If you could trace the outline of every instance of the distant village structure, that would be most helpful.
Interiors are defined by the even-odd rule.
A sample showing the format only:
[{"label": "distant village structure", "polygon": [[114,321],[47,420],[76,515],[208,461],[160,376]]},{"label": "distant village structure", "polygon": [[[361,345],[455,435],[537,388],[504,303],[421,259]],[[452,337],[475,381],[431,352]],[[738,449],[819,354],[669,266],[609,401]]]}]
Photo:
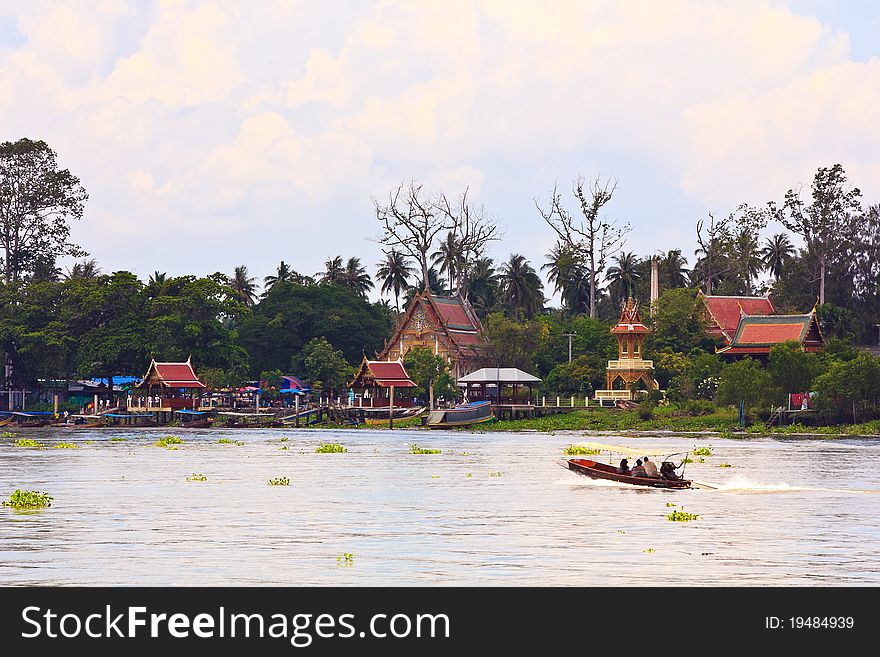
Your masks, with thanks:
[{"label": "distant village structure", "polygon": [[392,336],[378,356],[379,361],[393,361],[402,360],[410,349],[417,347],[429,349],[436,355],[445,356],[450,362],[450,371],[457,382],[461,377],[474,371],[483,365],[485,356],[481,336],[482,326],[469,302],[461,296],[445,297],[433,295],[425,289],[414,297]]},{"label": "distant village structure", "polygon": [[[127,405],[129,411],[140,411],[166,414],[166,418],[176,411],[185,410],[196,411],[201,409],[201,393],[208,387],[201,382],[193,369],[190,359],[184,362],[158,362],[153,359],[141,383],[133,389]],[[206,398],[207,408],[210,408],[210,401]]]},{"label": "distant village structure", "polygon": [[760,359],[768,359],[771,347],[789,341],[799,342],[806,352],[820,351],[824,345],[824,337],[818,322],[815,308],[808,313],[788,315],[777,314],[769,296],[756,297],[704,295],[701,291],[697,297],[708,326],[707,333],[723,343],[715,350],[720,356],[735,357],[749,356]]}]

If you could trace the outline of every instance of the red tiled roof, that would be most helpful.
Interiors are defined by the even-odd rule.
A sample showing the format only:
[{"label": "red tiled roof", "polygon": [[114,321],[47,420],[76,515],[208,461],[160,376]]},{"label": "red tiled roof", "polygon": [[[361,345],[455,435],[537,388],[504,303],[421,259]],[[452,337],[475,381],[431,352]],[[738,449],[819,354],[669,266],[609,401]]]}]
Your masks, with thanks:
[{"label": "red tiled roof", "polygon": [[177,388],[207,388],[198,378],[189,362],[177,363],[160,363],[154,362],[156,375],[157,374],[165,386]]},{"label": "red tiled roof", "polygon": [[799,341],[803,332],[804,327],[804,323],[769,324],[752,324],[743,326],[736,339],[735,346],[750,344],[774,344],[793,340]]},{"label": "red tiled roof", "polygon": [[475,331],[476,329],[471,319],[458,298],[447,298],[434,296],[435,306],[443,322],[450,328],[466,329]]},{"label": "red tiled roof", "polygon": [[409,377],[402,363],[395,361],[368,361],[367,364],[375,379],[390,380],[404,380],[408,381]]},{"label": "red tiled roof", "polygon": [[450,331],[449,334],[458,345],[470,345],[477,346],[483,344],[479,334],[475,332],[462,332]]},{"label": "red tiled roof", "polygon": [[375,379],[376,384],[382,387],[392,387],[409,388],[416,387],[415,383],[408,379],[404,380],[398,379],[379,379]]},{"label": "red tiled roof", "polygon": [[704,295],[703,298],[712,318],[717,322],[721,330],[731,339],[735,334],[740,321],[741,311],[748,315],[757,315],[764,316],[773,314],[775,310],[769,298],[765,297],[754,297],[718,296]]},{"label": "red tiled roof", "polygon": [[640,323],[636,324],[621,324],[619,323],[611,329],[611,334],[625,334],[629,333],[638,334],[647,334],[651,332],[649,328],[643,324]]}]

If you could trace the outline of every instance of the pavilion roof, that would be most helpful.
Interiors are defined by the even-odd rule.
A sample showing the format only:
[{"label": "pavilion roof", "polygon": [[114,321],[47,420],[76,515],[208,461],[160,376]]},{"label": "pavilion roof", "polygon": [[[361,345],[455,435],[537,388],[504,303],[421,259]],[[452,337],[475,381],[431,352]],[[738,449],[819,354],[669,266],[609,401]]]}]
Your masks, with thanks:
[{"label": "pavilion roof", "polygon": [[162,385],[173,388],[208,388],[198,378],[189,359],[185,362],[158,362],[153,359],[140,387],[144,387],[157,380]]},{"label": "pavilion roof", "polygon": [[349,383],[349,387],[361,387],[373,384],[383,387],[397,387],[406,388],[417,387],[415,383],[411,380],[404,366],[401,361],[371,361],[364,358],[360,368],[354,379]]},{"label": "pavilion roof", "polygon": [[715,322],[717,329],[730,344],[737,332],[741,316],[766,316],[775,314],[775,309],[768,296],[757,297],[741,296],[730,296],[708,295],[700,294],[711,319]]},{"label": "pavilion roof", "polygon": [[465,376],[459,377],[458,383],[536,383],[541,382],[541,379],[528,373],[516,368],[482,368]]}]

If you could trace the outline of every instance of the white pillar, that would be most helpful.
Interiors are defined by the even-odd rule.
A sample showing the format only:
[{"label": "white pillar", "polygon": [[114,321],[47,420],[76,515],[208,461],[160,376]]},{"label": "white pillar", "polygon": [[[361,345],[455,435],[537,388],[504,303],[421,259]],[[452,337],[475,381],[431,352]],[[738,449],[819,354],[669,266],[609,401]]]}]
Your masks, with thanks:
[{"label": "white pillar", "polygon": [[556,405],[558,408],[561,404],[560,403],[560,398],[561,397],[557,396],[556,401]]}]

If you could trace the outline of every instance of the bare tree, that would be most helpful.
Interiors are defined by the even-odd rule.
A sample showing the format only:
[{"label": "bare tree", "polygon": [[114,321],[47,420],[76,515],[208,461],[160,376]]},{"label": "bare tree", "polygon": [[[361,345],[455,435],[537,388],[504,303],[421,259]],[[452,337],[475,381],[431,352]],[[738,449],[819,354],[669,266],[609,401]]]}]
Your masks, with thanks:
[{"label": "bare tree", "polygon": [[862,211],[860,189],[849,187],[843,165],[836,164],[829,168],[821,167],[815,175],[811,190],[812,202],[807,206],[801,198],[801,186],[787,191],[783,208],[778,208],[772,201],[768,204],[771,214],[789,230],[803,238],[808,253],[818,261],[819,303],[825,304],[825,286],[826,270],[830,259],[837,257],[858,239],[864,225],[865,215]]},{"label": "bare tree", "polygon": [[544,220],[557,234],[561,242],[573,252],[581,255],[587,268],[590,296],[590,318],[597,316],[596,298],[599,281],[611,257],[621,250],[631,229],[629,222],[619,226],[616,222],[600,216],[600,211],[612,198],[618,187],[618,181],[610,179],[603,182],[599,176],[587,182],[580,176],[573,182],[573,193],[578,202],[582,217],[576,219],[564,207],[556,185],[553,189],[549,208],[544,210],[535,199],[536,207]]},{"label": "bare tree", "polygon": [[469,189],[467,189],[452,203],[444,193],[439,195],[437,205],[440,212],[453,223],[452,233],[459,257],[456,268],[456,292],[463,296],[467,296],[469,266],[484,255],[489,242],[501,240],[501,232],[497,222],[486,213],[484,206],[476,206],[468,200]]},{"label": "bare tree", "polygon": [[726,267],[722,264],[724,256],[728,249],[728,245],[732,238],[730,227],[730,216],[716,221],[713,212],[708,212],[709,222],[707,226],[702,218],[697,221],[696,230],[699,248],[696,253],[699,259],[695,269],[699,270],[702,275],[702,282],[703,290],[706,295],[711,295],[714,281],[726,272]]},{"label": "bare tree", "polygon": [[377,219],[382,223],[382,234],[377,241],[391,249],[398,249],[413,258],[420,267],[423,281],[429,281],[429,253],[435,238],[440,232],[454,230],[456,221],[439,209],[437,200],[423,193],[423,184],[413,181],[408,183],[403,183],[389,193],[388,203],[383,205],[373,198]]}]

